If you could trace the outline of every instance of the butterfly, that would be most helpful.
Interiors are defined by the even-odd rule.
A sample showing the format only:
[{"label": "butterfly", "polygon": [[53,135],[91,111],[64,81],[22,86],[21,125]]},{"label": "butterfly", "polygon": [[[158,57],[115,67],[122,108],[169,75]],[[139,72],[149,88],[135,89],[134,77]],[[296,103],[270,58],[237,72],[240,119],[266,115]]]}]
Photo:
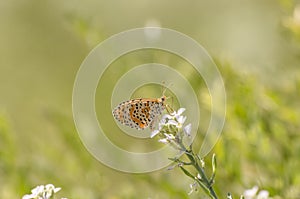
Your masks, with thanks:
[{"label": "butterfly", "polygon": [[148,127],[152,130],[153,130],[155,122],[165,109],[166,107],[166,96],[163,95],[162,97],[158,98],[141,98],[125,101],[121,103],[114,109],[112,113],[115,119],[121,123],[122,124],[138,130],[143,130]]}]

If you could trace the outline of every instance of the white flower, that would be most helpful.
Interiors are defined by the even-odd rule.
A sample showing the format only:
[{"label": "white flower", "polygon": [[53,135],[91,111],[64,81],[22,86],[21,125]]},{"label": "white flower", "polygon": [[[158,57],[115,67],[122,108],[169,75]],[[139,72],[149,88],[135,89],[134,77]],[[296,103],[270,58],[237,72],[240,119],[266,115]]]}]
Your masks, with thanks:
[{"label": "white flower", "polygon": [[161,132],[159,131],[161,130],[155,130],[151,132],[150,138],[152,138]]},{"label": "white flower", "polygon": [[165,138],[161,139],[160,139],[157,141],[165,144],[169,143],[167,142],[169,141]]},{"label": "white flower", "polygon": [[255,186],[251,189],[245,190],[244,193],[244,198],[247,199],[269,199],[269,192],[265,190],[263,190],[259,191],[258,195],[257,193],[259,189],[258,186]]},{"label": "white flower", "polygon": [[62,189],[60,187],[54,188],[56,187],[52,184],[48,184],[45,186],[47,191],[54,191],[52,192],[56,193]]},{"label": "white flower", "polygon": [[245,194],[243,194],[245,199],[254,199],[256,196],[258,189],[259,189],[258,186],[255,186],[251,189],[245,190],[244,193]]},{"label": "white flower", "polygon": [[51,197],[53,193],[56,193],[62,189],[58,187],[59,188],[55,188],[53,184],[47,184],[45,187],[45,189],[43,195],[44,198],[47,199]]},{"label": "white flower", "polygon": [[172,113],[163,115],[162,118],[159,123],[158,128],[158,129],[151,132],[150,138],[152,138],[159,134],[161,138],[160,140],[159,138],[159,142],[167,144],[168,143],[179,144],[179,146],[185,136],[190,136],[191,134],[191,124],[189,124],[183,128],[183,125],[187,118],[186,116],[182,116],[181,114],[185,111],[185,108],[181,108],[177,111],[175,111]]},{"label": "white flower", "polygon": [[172,134],[170,134],[164,133],[165,138],[161,139],[158,140],[158,141],[166,144],[171,142],[176,139],[174,135]]},{"label": "white flower", "polygon": [[180,116],[176,117],[176,118],[178,122],[178,123],[182,125],[185,121],[186,120],[186,116]]},{"label": "white flower", "polygon": [[161,118],[160,124],[165,125],[169,120],[173,119],[173,116],[169,115],[170,114],[166,114],[162,116],[164,117]]},{"label": "white flower", "polygon": [[184,132],[187,136],[191,136],[191,123],[187,125],[186,125],[183,130]]},{"label": "white flower", "polygon": [[169,120],[168,120],[167,124],[169,125],[173,125],[177,126],[178,124],[178,122],[172,119],[171,119]]},{"label": "white flower", "polygon": [[54,188],[56,187],[52,184],[47,184],[46,186],[42,185],[38,186],[31,190],[31,194],[27,194],[22,197],[22,199],[50,199],[48,198],[52,197],[53,193],[56,193],[62,189],[60,188]]},{"label": "white flower", "polygon": [[36,195],[32,194],[28,195],[30,194],[27,194],[23,196],[22,199],[33,199],[37,197]]},{"label": "white flower", "polygon": [[265,190],[261,190],[257,196],[257,199],[268,199],[269,197],[269,192]]},{"label": "white flower", "polygon": [[177,111],[177,115],[181,115],[186,109],[185,108],[181,108]]},{"label": "white flower", "polygon": [[185,111],[185,108],[180,108],[176,113],[176,111],[172,113],[169,115],[167,114],[163,117],[162,122],[165,125],[173,125],[177,127],[175,128],[181,128],[186,119],[186,116],[184,116],[180,115]]},{"label": "white flower", "polygon": [[42,192],[43,194],[44,189],[44,185],[39,185],[41,186],[38,186],[31,190],[31,194],[27,194],[22,197],[22,199],[33,199],[39,197]]},{"label": "white flower", "polygon": [[30,194],[27,194],[23,196],[22,199],[31,199],[36,197],[32,196],[32,194],[28,195]]},{"label": "white flower", "polygon": [[165,137],[169,140],[171,140],[169,141],[175,140],[175,136],[172,134],[170,134],[164,133]]}]

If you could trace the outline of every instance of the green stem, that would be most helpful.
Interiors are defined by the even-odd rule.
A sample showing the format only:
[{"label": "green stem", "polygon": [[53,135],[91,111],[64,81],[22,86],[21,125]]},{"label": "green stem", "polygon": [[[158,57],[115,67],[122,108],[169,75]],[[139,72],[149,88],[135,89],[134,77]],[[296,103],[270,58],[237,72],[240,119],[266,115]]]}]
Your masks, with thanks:
[{"label": "green stem", "polygon": [[[192,151],[193,150],[187,150],[182,143],[181,146],[185,151],[185,153],[191,162],[192,164],[199,173],[200,177],[201,175],[201,180],[206,187],[209,191],[210,197],[213,199],[217,199],[217,196],[214,190],[213,189],[212,185],[205,174],[204,170],[203,169],[199,164],[195,155]],[[198,182],[199,184],[201,183],[199,182]]]}]

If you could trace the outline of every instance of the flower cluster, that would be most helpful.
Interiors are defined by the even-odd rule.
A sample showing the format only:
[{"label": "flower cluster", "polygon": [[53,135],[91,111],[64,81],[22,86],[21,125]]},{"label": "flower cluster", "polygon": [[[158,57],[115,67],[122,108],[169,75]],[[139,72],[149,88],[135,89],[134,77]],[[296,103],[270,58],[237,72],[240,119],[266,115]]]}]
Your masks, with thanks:
[{"label": "flower cluster", "polygon": [[48,199],[53,198],[54,194],[61,190],[61,188],[57,187],[56,189],[55,186],[52,184],[49,184],[45,185],[40,185],[31,190],[31,194],[27,194],[22,197],[22,199]]},{"label": "flower cluster", "polygon": [[189,137],[191,136],[191,124],[189,124],[185,126],[183,125],[186,120],[186,116],[182,116],[182,114],[185,110],[185,108],[180,108],[177,112],[175,111],[169,114],[164,115],[159,123],[158,130],[154,130],[151,134],[151,138],[152,138],[157,135],[158,135],[162,138],[158,141],[167,144],[169,143],[177,145],[181,143],[184,136]]}]

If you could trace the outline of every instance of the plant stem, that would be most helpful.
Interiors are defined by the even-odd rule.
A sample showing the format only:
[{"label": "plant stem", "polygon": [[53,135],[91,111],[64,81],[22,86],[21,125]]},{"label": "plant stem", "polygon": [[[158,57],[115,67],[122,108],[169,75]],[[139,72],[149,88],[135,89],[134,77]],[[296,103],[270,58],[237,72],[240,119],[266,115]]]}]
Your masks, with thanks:
[{"label": "plant stem", "polygon": [[[211,198],[213,199],[217,199],[217,196],[214,190],[213,189],[212,185],[209,181],[203,169],[199,164],[199,161],[197,161],[197,157],[195,155],[192,151],[193,150],[187,150],[182,144],[181,148],[182,146],[185,150],[185,153],[191,162],[192,164],[198,172],[201,177],[201,179],[200,179],[208,190]],[[199,182],[198,182],[199,184],[201,183]]]}]

